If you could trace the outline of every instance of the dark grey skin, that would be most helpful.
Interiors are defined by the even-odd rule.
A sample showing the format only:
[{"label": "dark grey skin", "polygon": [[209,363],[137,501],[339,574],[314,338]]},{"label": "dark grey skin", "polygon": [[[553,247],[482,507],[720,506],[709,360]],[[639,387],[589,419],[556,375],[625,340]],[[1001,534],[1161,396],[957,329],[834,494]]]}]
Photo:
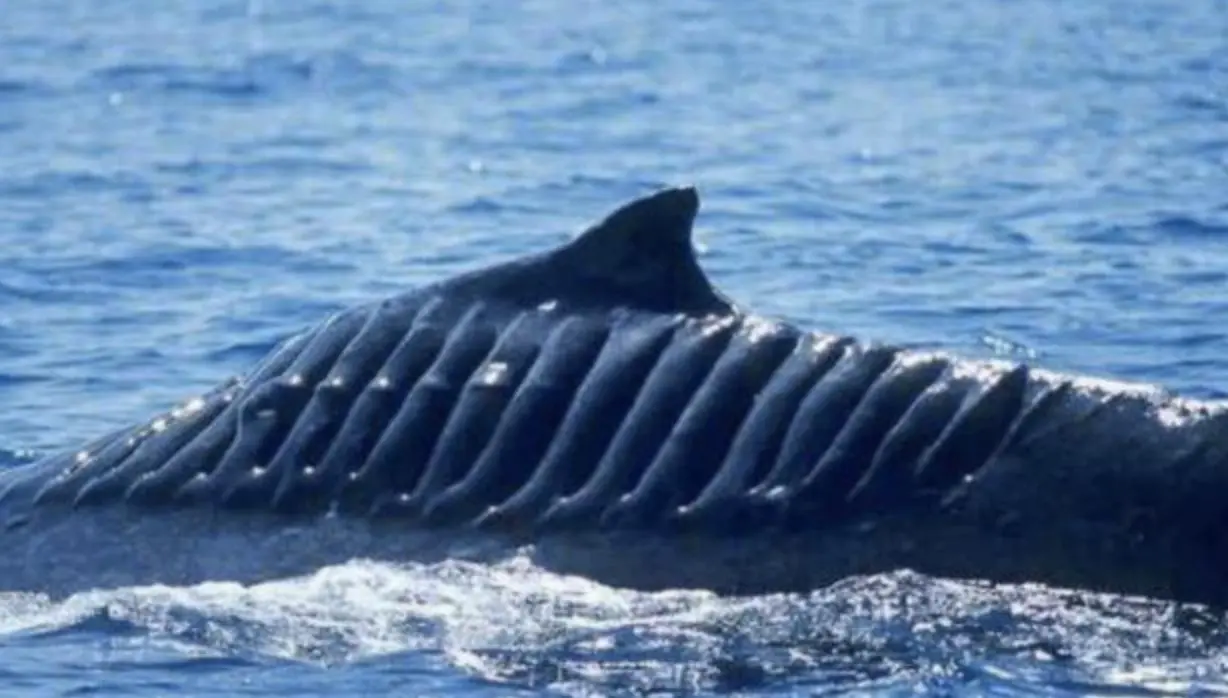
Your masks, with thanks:
[{"label": "dark grey skin", "polygon": [[267,578],[361,555],[394,559],[480,554],[527,544],[542,564],[637,588],[699,587],[730,594],[809,590],[853,574],[908,568],[932,575],[1051,585],[1222,605],[1228,598],[1228,428],[1223,409],[1148,390],[1044,373],[1026,366],[980,363],[808,332],[742,311],[713,289],[693,255],[691,233],[699,202],[695,190],[679,187],[629,203],[565,246],[459,276],[394,298],[343,312],[287,341],[251,371],[172,411],[67,453],[0,474],[0,588],[60,593],[101,584]]}]

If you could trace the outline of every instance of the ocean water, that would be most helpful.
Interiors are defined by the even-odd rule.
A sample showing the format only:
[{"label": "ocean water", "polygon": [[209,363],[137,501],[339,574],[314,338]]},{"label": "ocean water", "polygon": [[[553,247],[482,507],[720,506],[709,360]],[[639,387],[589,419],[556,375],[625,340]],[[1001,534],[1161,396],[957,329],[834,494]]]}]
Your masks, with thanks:
[{"label": "ocean water", "polygon": [[[666,183],[696,183],[704,196],[698,235],[705,269],[740,304],[811,327],[1165,386],[1199,398],[1223,398],[1228,387],[1228,3],[1214,0],[976,0],[730,3],[713,0],[569,1],[5,0],[0,14],[0,464],[21,463],[148,415],[249,366],[279,339],[341,307],[559,242],[622,202]],[[1228,629],[1221,615],[1142,600],[937,580],[904,572],[850,580],[811,595],[726,599],[696,592],[637,594],[550,574],[516,558],[504,564],[385,565],[358,560],[299,578],[246,587],[223,580],[190,588],[99,589],[56,602],[36,595],[0,595],[0,694],[140,696],[506,695],[1214,695],[1228,693]]]}]

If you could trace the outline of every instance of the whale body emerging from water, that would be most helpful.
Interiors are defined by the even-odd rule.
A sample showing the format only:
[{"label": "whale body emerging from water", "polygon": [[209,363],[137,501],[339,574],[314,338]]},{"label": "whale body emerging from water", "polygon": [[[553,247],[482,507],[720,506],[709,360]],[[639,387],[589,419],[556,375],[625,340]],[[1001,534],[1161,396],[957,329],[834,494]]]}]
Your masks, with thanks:
[{"label": "whale body emerging from water", "polygon": [[105,583],[188,582],[214,578],[256,579],[357,556],[487,555],[489,550],[531,545],[543,563],[620,586],[649,589],[696,587],[729,594],[809,590],[852,575],[906,568],[937,576],[1018,582],[1218,604],[1228,600],[1228,419],[1221,408],[1153,390],[1095,382],[1016,365],[971,361],[811,332],[741,310],[713,288],[694,257],[691,235],[700,200],[694,188],[672,188],[632,201],[563,246],[467,273],[396,297],[344,311],[282,343],[251,371],[144,423],[0,475],[0,589],[65,592]]}]

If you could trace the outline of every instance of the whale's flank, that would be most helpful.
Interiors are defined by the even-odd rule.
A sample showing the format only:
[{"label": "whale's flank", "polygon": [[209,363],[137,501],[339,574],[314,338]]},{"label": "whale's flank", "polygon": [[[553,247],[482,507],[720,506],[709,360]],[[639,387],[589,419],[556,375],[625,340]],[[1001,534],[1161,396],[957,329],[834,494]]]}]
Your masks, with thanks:
[{"label": "whale's flank", "polygon": [[[79,449],[0,475],[0,513],[13,536],[39,512],[200,510],[302,521],[333,515],[406,529],[459,530],[537,537],[620,533],[702,547],[688,559],[706,560],[740,540],[808,542],[805,580],[828,579],[841,563],[821,550],[860,549],[850,571],[908,565],[939,573],[1043,581],[1196,600],[1228,600],[1228,446],[1223,409],[1162,394],[1111,388],[1022,366],[974,362],[806,331],[739,310],[713,288],[694,258],[690,236],[699,201],[693,189],[669,189],[628,204],[562,247],[460,275],[391,299],[344,311],[284,342],[250,372],[147,422],[106,436]],[[728,590],[753,575],[759,588],[774,588],[770,571],[713,569],[711,585]],[[669,560],[638,578],[689,583],[706,575]],[[635,569],[616,569],[619,581],[635,583]],[[963,557],[943,547],[961,540]]]},{"label": "whale's flank", "polygon": [[[1050,411],[1068,388],[1041,389],[1022,367],[961,377],[947,358],[904,355],[898,349],[835,340],[820,344],[794,329],[739,315],[694,318],[621,311],[574,314],[554,308],[519,309],[479,303],[461,311],[434,297],[416,305],[377,305],[340,315],[305,340],[287,347],[265,370],[103,445],[44,486],[35,497],[37,502],[70,501],[79,507],[123,500],[167,504],[209,501],[223,507],[311,515],[335,509],[351,515],[401,518],[425,524],[564,530],[654,527],[669,520],[694,526],[719,516],[795,531],[910,505],[936,506],[991,463],[1009,439],[1038,439],[1034,430],[1016,428]],[[1068,418],[1077,424],[1110,407],[1099,405]]]}]

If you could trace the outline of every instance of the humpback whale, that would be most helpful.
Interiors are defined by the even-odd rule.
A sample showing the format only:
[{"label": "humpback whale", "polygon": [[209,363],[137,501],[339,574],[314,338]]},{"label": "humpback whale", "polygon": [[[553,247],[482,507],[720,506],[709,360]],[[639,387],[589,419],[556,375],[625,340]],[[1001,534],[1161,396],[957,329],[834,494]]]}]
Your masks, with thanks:
[{"label": "humpback whale", "polygon": [[186,582],[230,574],[250,579],[357,556],[478,555],[528,545],[544,564],[620,586],[646,589],[705,588],[724,594],[807,591],[851,575],[907,568],[939,577],[1020,582],[1212,604],[1228,602],[1228,417],[1218,404],[1188,400],[1158,388],[1098,381],[1021,364],[967,359],[812,331],[745,310],[715,289],[695,258],[691,235],[700,200],[694,187],[667,188],[627,203],[567,242],[539,253],[500,262],[336,314],[282,342],[251,369],[148,420],[0,474],[0,590],[69,591],[104,582]]}]

